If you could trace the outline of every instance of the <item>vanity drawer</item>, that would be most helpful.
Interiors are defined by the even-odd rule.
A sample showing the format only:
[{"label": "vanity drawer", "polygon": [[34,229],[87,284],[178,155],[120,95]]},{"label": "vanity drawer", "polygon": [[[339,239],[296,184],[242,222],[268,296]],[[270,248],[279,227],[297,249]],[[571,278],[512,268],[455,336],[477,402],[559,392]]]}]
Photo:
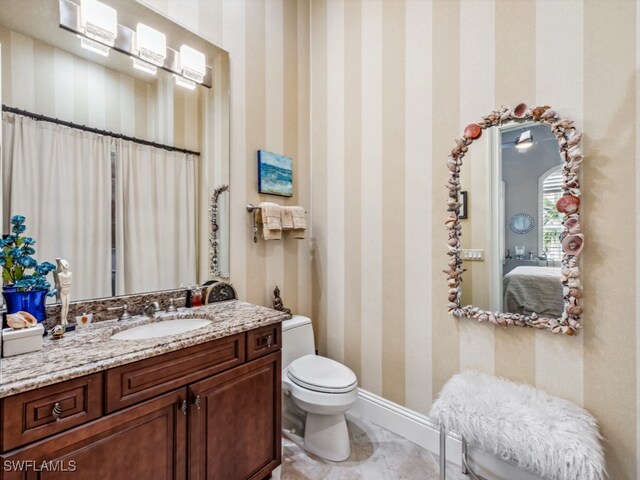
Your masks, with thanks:
[{"label": "vanity drawer", "polygon": [[281,346],[281,323],[278,323],[258,328],[247,332],[247,359],[248,361],[276,351],[280,350]]},{"label": "vanity drawer", "polygon": [[85,423],[101,416],[103,410],[102,406],[103,386],[102,373],[94,374],[11,396],[3,399],[2,418],[2,451],[6,451]]},{"label": "vanity drawer", "polygon": [[244,333],[242,333],[209,342],[111,369],[106,372],[106,400],[105,411],[109,413],[151,398],[211,375],[236,366],[245,362],[245,342]]}]

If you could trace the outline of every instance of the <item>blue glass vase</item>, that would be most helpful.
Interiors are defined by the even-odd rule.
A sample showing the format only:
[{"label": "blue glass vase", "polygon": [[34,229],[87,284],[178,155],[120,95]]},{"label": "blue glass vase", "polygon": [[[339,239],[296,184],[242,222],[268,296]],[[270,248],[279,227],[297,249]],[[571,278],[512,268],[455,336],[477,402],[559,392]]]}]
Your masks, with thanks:
[{"label": "blue glass vase", "polygon": [[15,287],[5,286],[2,291],[5,301],[7,309],[7,313],[11,314],[20,311],[25,311],[33,315],[38,322],[42,322],[46,317],[45,310],[47,289],[43,289],[21,292]]}]

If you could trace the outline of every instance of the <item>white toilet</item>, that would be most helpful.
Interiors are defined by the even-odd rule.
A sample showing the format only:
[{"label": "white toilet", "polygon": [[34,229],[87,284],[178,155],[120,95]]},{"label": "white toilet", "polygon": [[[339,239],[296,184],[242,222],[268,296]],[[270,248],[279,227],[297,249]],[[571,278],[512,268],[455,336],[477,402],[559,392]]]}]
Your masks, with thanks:
[{"label": "white toilet", "polygon": [[283,371],[282,375],[283,405],[283,418],[298,420],[304,423],[304,448],[314,454],[331,461],[344,461],[350,456],[350,443],[344,414],[352,407],[357,398],[357,379],[355,374],[347,367],[338,362],[315,354],[314,337],[311,321],[308,317],[296,315],[282,323],[282,357]]}]

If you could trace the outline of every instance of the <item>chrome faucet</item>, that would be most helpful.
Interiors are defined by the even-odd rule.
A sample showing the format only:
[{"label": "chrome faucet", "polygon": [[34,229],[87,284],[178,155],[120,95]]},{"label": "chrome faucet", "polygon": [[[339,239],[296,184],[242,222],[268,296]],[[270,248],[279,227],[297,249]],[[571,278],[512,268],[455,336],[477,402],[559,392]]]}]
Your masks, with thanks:
[{"label": "chrome faucet", "polygon": [[154,302],[147,304],[143,307],[143,314],[150,318],[155,318],[157,314],[160,310],[159,304],[156,300]]}]

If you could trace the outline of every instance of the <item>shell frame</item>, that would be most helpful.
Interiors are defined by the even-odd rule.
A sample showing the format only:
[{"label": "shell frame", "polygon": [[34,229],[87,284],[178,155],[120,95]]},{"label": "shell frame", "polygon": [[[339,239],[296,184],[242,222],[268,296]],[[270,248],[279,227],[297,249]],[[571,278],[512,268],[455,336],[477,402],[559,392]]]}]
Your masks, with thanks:
[{"label": "shell frame", "polygon": [[[461,256],[461,241],[462,227],[460,221],[460,173],[464,157],[473,140],[464,135],[457,139],[447,162],[449,178],[446,186],[449,190],[447,206],[448,217],[445,221],[448,234],[448,269],[442,271],[447,275],[448,293],[448,312],[457,318],[466,317],[482,323],[489,323],[503,327],[516,326],[533,328],[568,335],[575,335],[582,328],[581,321],[582,308],[579,304],[582,294],[579,260],[579,256],[563,251],[561,274],[563,293],[564,310],[560,318],[547,318],[534,313],[527,315],[523,314],[486,311],[472,305],[461,306],[463,266]],[[579,177],[579,172],[584,156],[580,146],[582,135],[574,125],[574,120],[560,117],[549,105],[528,107],[524,104],[520,104],[513,108],[504,106],[484,117],[475,123],[483,130],[513,121],[518,123],[531,121],[548,126],[557,138],[563,164],[562,173],[563,177],[562,188],[565,195],[581,196]],[[569,228],[564,225],[570,217],[578,227],[572,231],[580,234],[580,208],[577,212],[564,215],[562,238],[569,234]]]}]

